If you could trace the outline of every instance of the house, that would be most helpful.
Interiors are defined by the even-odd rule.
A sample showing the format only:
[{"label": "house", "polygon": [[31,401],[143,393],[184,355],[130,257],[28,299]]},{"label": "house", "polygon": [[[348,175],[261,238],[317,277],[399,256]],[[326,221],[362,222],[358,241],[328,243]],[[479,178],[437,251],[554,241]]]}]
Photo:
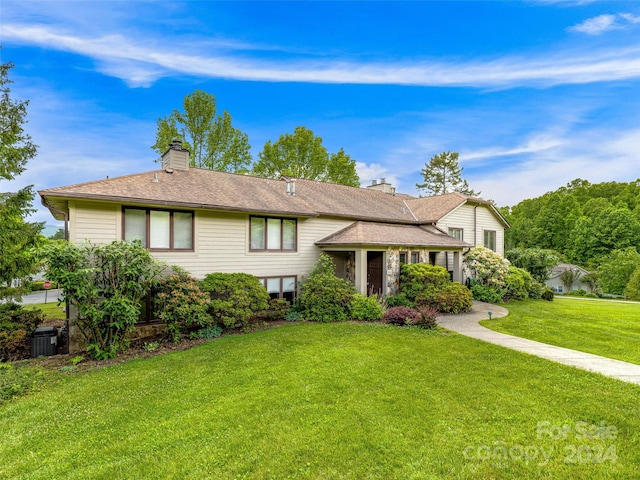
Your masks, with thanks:
[{"label": "house", "polygon": [[422,262],[445,266],[454,281],[463,279],[462,257],[473,245],[485,245],[503,256],[504,232],[508,224],[491,202],[457,193],[421,198],[398,193],[383,178],[364,189],[295,178],[268,179],[189,167],[189,152],[174,143],[162,157],[162,167],[158,170],[39,191],[42,202],[57,219],[66,221],[69,242],[78,243],[87,240],[95,243],[139,239],[158,259],[181,266],[199,279],[212,272],[245,272],[260,277],[272,297],[294,298],[297,284],[310,270],[321,253],[325,252],[335,259],[338,275],[353,282],[360,293],[394,294],[398,286],[400,264]]},{"label": "house", "polygon": [[[590,272],[579,266],[571,264],[563,264],[565,263],[556,265],[553,269],[549,279],[545,282],[546,286],[552,289],[554,293],[558,293],[561,294],[576,290],[581,290],[591,291],[591,287],[581,280],[583,276],[590,273]],[[569,289],[564,285],[561,276],[567,270],[574,271],[577,275]]]}]

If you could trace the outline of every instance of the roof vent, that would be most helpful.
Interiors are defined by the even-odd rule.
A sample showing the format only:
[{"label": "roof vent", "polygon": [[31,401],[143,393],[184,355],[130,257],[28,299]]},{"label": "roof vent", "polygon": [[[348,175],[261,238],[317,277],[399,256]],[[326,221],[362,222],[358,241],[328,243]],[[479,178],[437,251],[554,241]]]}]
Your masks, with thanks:
[{"label": "roof vent", "polygon": [[156,173],[154,173],[154,176],[152,181],[153,183],[157,183],[159,182],[158,178],[158,174]]},{"label": "roof vent", "polygon": [[174,172],[173,168],[167,167],[166,169],[165,167],[165,172],[169,174],[172,174]]}]

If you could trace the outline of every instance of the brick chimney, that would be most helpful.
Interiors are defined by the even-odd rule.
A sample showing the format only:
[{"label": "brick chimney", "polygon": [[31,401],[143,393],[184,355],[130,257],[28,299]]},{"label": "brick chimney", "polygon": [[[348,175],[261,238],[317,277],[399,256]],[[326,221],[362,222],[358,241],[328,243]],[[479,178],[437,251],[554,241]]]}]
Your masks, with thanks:
[{"label": "brick chimney", "polygon": [[162,168],[165,169],[169,168],[177,170],[188,170],[189,166],[189,151],[182,148],[181,140],[173,140],[170,145],[168,150],[162,155]]}]

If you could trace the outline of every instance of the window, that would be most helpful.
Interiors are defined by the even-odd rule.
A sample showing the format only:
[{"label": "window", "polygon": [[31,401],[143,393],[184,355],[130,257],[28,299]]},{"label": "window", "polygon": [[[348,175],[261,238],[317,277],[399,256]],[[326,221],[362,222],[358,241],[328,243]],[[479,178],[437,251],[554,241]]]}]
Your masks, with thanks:
[{"label": "window", "polygon": [[449,228],[448,231],[449,236],[461,241],[463,240],[463,229],[461,228]]},{"label": "window", "polygon": [[139,239],[145,247],[151,250],[193,250],[193,212],[189,212],[138,208],[123,208],[124,218],[124,241]]},{"label": "window", "polygon": [[260,279],[267,290],[271,299],[279,298],[283,298],[287,300],[291,303],[294,300],[296,291],[296,276],[289,276],[285,277],[268,277]]},{"label": "window", "polygon": [[492,251],[496,251],[496,233],[495,231],[485,230],[484,233],[484,247],[485,247],[492,250]]},{"label": "window", "polygon": [[400,264],[406,264],[408,263],[407,258],[408,260],[408,252],[400,252],[399,255],[399,260]]},{"label": "window", "polygon": [[250,250],[257,251],[296,251],[297,223],[296,219],[267,218],[263,217],[250,217]]},{"label": "window", "polygon": [[414,252],[411,252],[411,264],[420,263],[420,252],[416,251],[412,251]]}]

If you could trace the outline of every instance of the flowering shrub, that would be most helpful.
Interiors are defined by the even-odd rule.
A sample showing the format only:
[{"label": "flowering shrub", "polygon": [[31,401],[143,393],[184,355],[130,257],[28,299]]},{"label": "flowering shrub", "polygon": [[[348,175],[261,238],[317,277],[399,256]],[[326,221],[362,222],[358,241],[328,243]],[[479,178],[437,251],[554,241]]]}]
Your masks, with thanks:
[{"label": "flowering shrub", "polygon": [[480,284],[500,289],[506,288],[506,278],[509,271],[510,262],[491,250],[483,247],[474,247],[466,255],[464,261],[467,267],[471,272],[473,276],[473,280],[475,284]]}]

